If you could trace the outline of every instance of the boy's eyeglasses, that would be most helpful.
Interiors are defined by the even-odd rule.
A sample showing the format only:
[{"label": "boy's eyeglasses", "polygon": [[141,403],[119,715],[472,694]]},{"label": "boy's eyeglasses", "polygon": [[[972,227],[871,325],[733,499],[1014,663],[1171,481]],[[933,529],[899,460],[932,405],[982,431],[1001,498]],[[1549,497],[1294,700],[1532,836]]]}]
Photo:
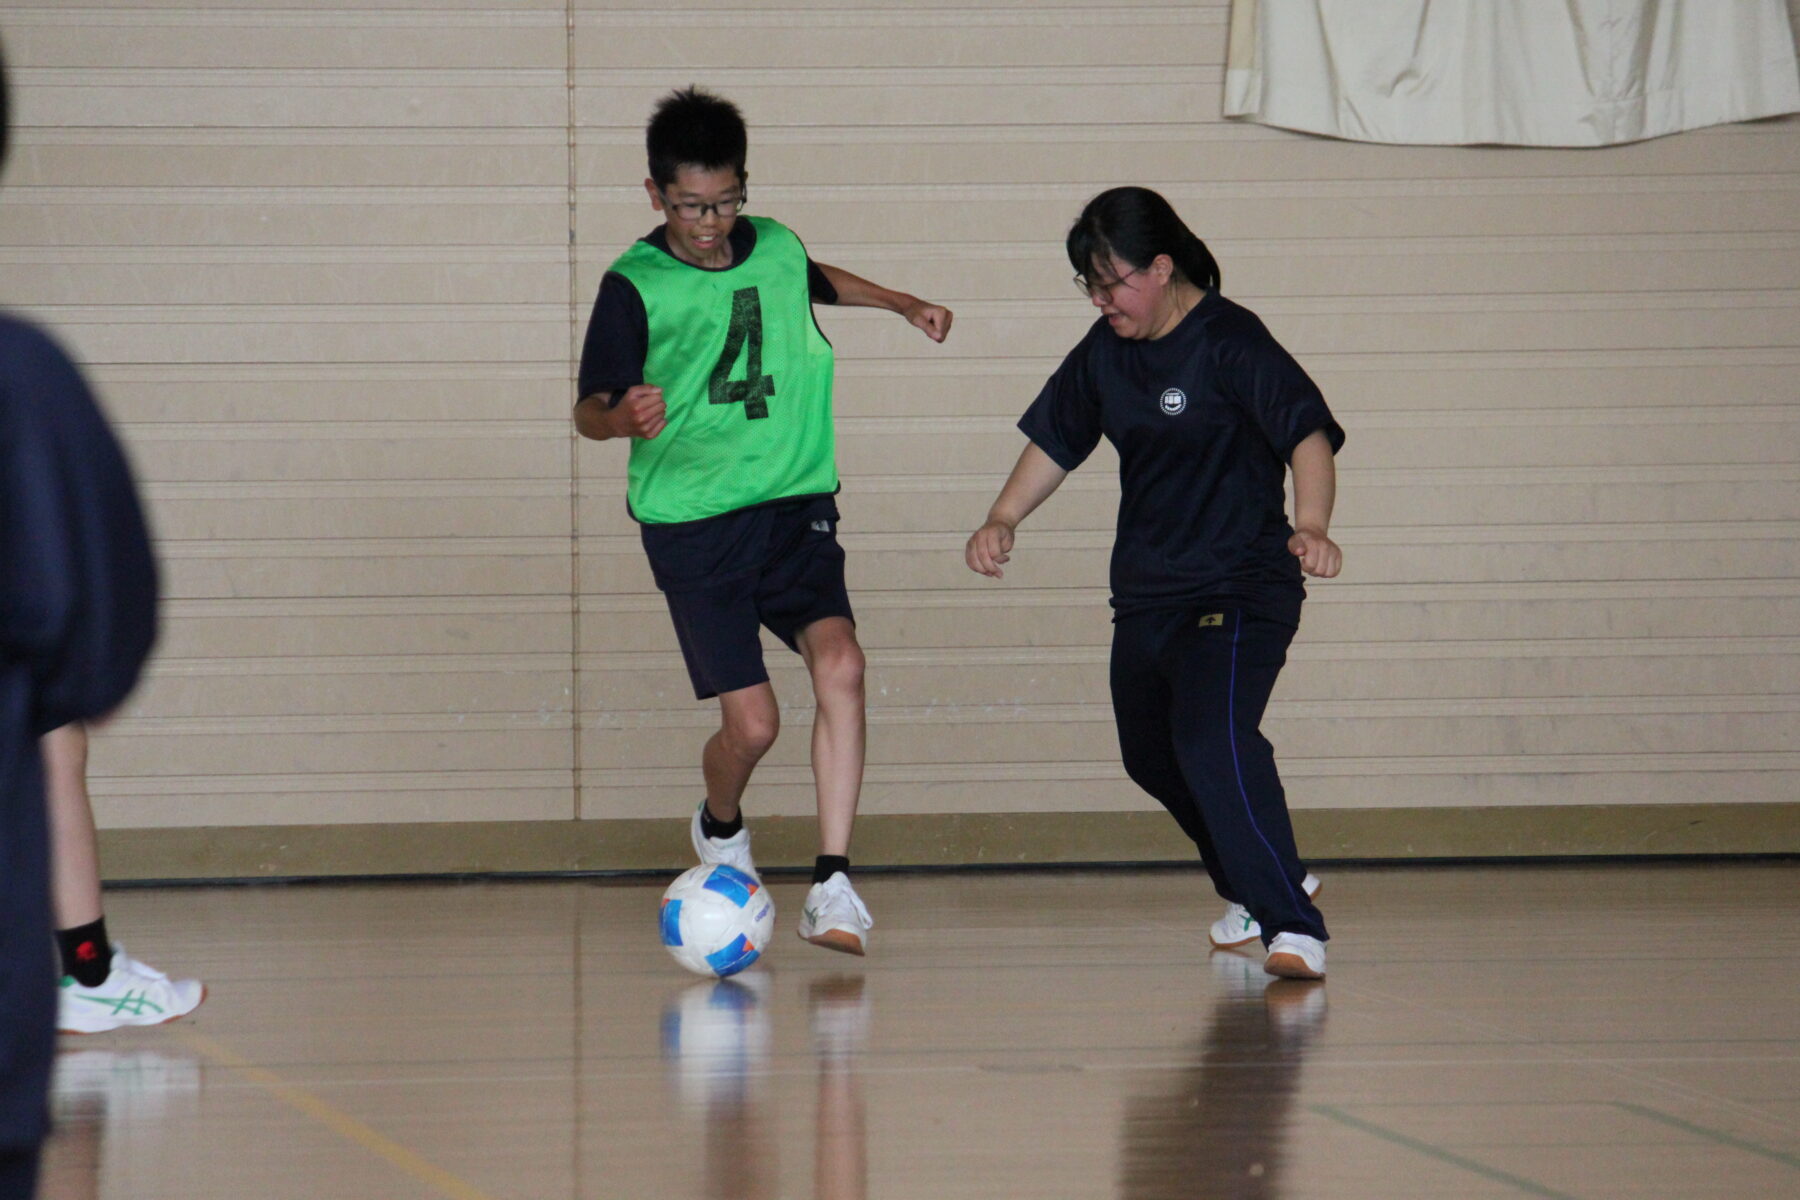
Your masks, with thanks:
[{"label": "boy's eyeglasses", "polygon": [[679,202],[671,200],[667,194],[658,189],[668,209],[684,221],[700,221],[708,212],[715,213],[722,219],[731,219],[741,211],[747,201],[747,190],[734,197],[727,197],[710,204],[683,201]]},{"label": "boy's eyeglasses", "polygon": [[1078,274],[1073,277],[1074,284],[1081,293],[1092,300],[1110,301],[1112,291],[1132,276],[1141,272],[1146,268],[1134,268],[1118,278],[1107,282],[1096,282]]}]

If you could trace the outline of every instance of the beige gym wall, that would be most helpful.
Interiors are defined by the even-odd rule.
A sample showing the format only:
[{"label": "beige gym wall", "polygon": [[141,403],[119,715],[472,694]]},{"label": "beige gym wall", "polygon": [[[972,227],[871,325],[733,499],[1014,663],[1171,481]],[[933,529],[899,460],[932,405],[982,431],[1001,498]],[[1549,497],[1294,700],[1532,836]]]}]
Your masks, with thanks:
[{"label": "beige gym wall", "polygon": [[[882,312],[821,311],[837,350],[843,533],[870,671],[870,763],[857,853],[864,862],[946,862],[1183,857],[1174,829],[1118,770],[1106,693],[1106,561],[1116,490],[1105,448],[1026,526],[1004,584],[970,575],[959,552],[1023,443],[1011,424],[1092,314],[1070,285],[1060,237],[1086,197],[1120,181],[1158,186],[1216,251],[1230,295],[1258,311],[1321,383],[1350,436],[1340,464],[1343,577],[1317,586],[1269,719],[1306,851],[1314,856],[1800,850],[1799,637],[1800,119],[1730,126],[1599,151],[1403,148],[1320,140],[1220,119],[1226,3],[641,3],[637,0],[141,0],[30,5],[0,3],[18,130],[0,201],[0,298],[53,327],[89,368],[141,471],[167,572],[166,636],[145,688],[94,744],[94,790],[110,877],[679,865],[711,709],[695,703],[623,503],[621,447],[577,442],[567,423],[580,336],[605,263],[656,221],[642,192],[642,120],[669,87],[699,81],[738,100],[751,122],[753,209],[793,224],[816,258],[950,304],[958,326],[942,348]],[[805,676],[782,650],[770,656],[788,730],[752,786],[766,862],[805,859],[810,807]]]}]

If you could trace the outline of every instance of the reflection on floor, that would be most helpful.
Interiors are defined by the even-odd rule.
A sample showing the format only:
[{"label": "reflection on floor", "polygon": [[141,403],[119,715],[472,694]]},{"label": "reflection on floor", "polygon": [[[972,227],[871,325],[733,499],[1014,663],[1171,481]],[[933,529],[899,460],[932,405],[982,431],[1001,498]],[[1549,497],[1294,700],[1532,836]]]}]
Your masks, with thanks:
[{"label": "reflection on floor", "polygon": [[534,882],[128,891],[109,894],[109,921],[157,961],[203,977],[214,990],[196,1018],[164,1027],[63,1040],[44,1197],[655,1198],[949,1198],[1788,1197],[1800,1188],[1800,865],[1746,864],[1336,870],[1329,875],[1330,979],[1321,985],[1269,979],[1256,952],[1209,952],[1204,933],[1217,908],[1202,874],[1178,870],[865,876],[858,884],[881,925],[871,957],[854,961],[800,943],[790,931],[803,885],[775,880],[781,938],[755,969],[725,982],[684,975],[659,947],[654,920],[661,883]]}]

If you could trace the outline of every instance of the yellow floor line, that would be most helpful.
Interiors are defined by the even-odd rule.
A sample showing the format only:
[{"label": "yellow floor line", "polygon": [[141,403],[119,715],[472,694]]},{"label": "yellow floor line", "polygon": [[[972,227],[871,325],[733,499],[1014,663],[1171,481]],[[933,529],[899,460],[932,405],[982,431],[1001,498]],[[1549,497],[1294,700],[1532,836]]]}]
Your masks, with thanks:
[{"label": "yellow floor line", "polygon": [[221,1044],[188,1030],[173,1027],[170,1032],[193,1050],[220,1065],[234,1069],[278,1099],[453,1200],[492,1200],[487,1194],[301,1088],[289,1083],[268,1069],[259,1067]]}]

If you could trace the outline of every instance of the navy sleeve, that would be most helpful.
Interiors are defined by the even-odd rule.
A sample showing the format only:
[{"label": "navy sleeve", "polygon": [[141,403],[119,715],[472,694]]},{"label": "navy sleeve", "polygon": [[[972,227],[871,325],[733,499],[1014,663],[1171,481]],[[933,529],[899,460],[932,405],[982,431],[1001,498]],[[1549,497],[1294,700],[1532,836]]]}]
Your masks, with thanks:
[{"label": "navy sleeve", "polygon": [[810,296],[813,302],[830,305],[837,304],[838,294],[836,290],[815,262],[808,257],[807,262],[808,281]]},{"label": "navy sleeve", "polygon": [[[838,293],[808,252],[806,260],[809,294],[813,303],[835,305],[838,300]],[[732,236],[735,241],[739,229],[747,229],[754,233],[754,226],[746,221],[733,228]],[[750,247],[754,245],[753,239],[739,250],[740,257],[748,254]],[[804,252],[805,245],[802,239],[802,247]]]},{"label": "navy sleeve", "polygon": [[0,321],[0,565],[0,659],[25,665],[32,677],[31,719],[36,733],[111,711],[129,695],[155,638],[158,580],[146,529],[127,462],[74,365],[47,336],[18,321]]},{"label": "navy sleeve", "polygon": [[1283,462],[1289,461],[1296,446],[1314,431],[1325,430],[1334,454],[1344,445],[1345,433],[1333,417],[1318,386],[1254,314],[1240,309],[1218,343],[1217,364],[1225,392],[1238,400]]},{"label": "navy sleeve", "polygon": [[642,299],[634,285],[622,275],[608,271],[603,278],[586,332],[578,375],[578,399],[604,391],[622,391],[642,382],[648,347],[647,315]]},{"label": "navy sleeve", "polygon": [[1091,331],[1070,353],[1049,379],[1017,425],[1021,431],[1063,470],[1071,471],[1080,466],[1096,447],[1102,434],[1100,400],[1093,387],[1089,360],[1095,333]]}]

